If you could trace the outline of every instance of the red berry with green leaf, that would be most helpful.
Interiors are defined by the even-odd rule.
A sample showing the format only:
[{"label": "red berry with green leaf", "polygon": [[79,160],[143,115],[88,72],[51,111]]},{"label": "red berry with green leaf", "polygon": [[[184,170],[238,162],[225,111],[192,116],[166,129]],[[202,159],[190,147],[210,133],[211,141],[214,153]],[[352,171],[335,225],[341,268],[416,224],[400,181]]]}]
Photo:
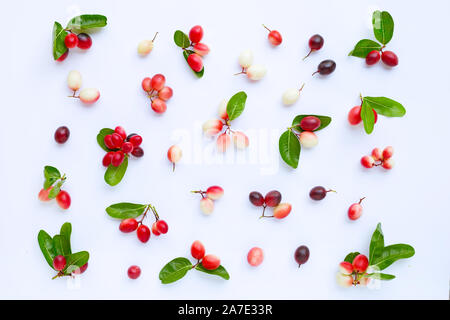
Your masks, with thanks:
[{"label": "red berry with green leaf", "polygon": [[191,28],[189,35],[180,30],[176,30],[174,34],[174,41],[176,45],[182,49],[183,56],[191,69],[198,78],[202,77],[204,73],[204,69],[202,57],[209,53],[209,47],[205,44],[200,42],[203,38],[204,31],[202,27],[197,25]]},{"label": "red berry with green leaf", "polygon": [[193,53],[188,56],[187,61],[188,64],[194,72],[200,72],[203,68],[203,62],[201,56],[195,53]]},{"label": "red berry with green leaf", "polygon": [[61,190],[56,197],[56,201],[60,208],[64,209],[65,210],[69,208],[71,204],[71,198],[68,192]]},{"label": "red berry with green leaf", "polygon": [[360,254],[356,256],[353,261],[352,264],[354,271],[355,271],[359,273],[364,273],[367,269],[369,265],[369,263],[368,259],[365,255],[361,254]]},{"label": "red berry with green leaf", "polygon": [[202,40],[203,36],[203,29],[201,26],[197,25],[193,27],[192,27],[189,33],[189,39],[190,39],[192,43],[198,43]]},{"label": "red berry with green leaf", "polygon": [[77,44],[78,48],[85,50],[89,49],[92,45],[92,38],[86,33],[81,33],[77,35],[78,39],[78,43]]},{"label": "red berry with green leaf", "polygon": [[383,51],[381,56],[381,60],[387,65],[391,67],[397,66],[398,64],[398,58],[396,54],[394,52],[390,51]]},{"label": "red berry with green leaf", "polygon": [[63,270],[66,266],[66,261],[65,257],[61,255],[57,255],[53,260],[53,266],[55,270],[59,271]]},{"label": "red berry with green leaf", "polygon": [[380,51],[376,50],[373,50],[367,54],[366,58],[365,58],[367,66],[368,65],[373,65],[377,63],[380,60],[381,56]]},{"label": "red berry with green leaf", "polygon": [[216,255],[208,254],[203,257],[202,262],[201,262],[203,267],[208,270],[213,270],[217,269],[220,265],[220,260]]},{"label": "red berry with green leaf", "polygon": [[68,34],[67,34],[64,40],[66,47],[70,49],[76,47],[78,44],[78,37],[74,33],[70,33]]},{"label": "red berry with green leaf", "polygon": [[191,246],[191,254],[194,259],[201,260],[205,255],[205,248],[203,244],[198,240],[197,240],[193,242]]},{"label": "red berry with green leaf", "polygon": [[65,174],[62,175],[58,169],[54,167],[50,166],[44,166],[44,176],[45,180],[43,185],[43,189],[39,192],[38,197],[41,201],[48,201],[52,199],[56,199],[57,204],[63,209],[67,209],[70,207],[71,201],[70,195],[65,191],[61,189],[67,178]]}]

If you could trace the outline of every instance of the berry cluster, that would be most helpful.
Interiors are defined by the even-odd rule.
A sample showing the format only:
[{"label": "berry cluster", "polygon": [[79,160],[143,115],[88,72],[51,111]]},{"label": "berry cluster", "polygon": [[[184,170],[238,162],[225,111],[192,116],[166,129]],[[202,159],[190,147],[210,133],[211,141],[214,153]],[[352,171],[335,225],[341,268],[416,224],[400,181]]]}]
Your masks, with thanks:
[{"label": "berry cluster", "polygon": [[157,31],[152,40],[142,40],[138,45],[137,51],[139,55],[144,56],[148,55],[152,50],[154,46],[154,42],[158,33]]},{"label": "berry cluster", "polygon": [[218,200],[219,199],[223,196],[224,192],[223,188],[219,186],[211,186],[205,191],[200,190],[196,191],[190,191],[193,193],[201,194],[202,198],[200,201],[200,207],[202,211],[205,215],[208,215],[212,213],[214,208],[214,200]]},{"label": "berry cluster", "polygon": [[368,53],[365,59],[367,65],[373,65],[377,63],[380,59],[387,65],[391,67],[397,66],[398,64],[398,58],[396,54],[394,52],[390,51],[385,51],[381,50],[374,50]]},{"label": "berry cluster", "polygon": [[172,163],[173,171],[175,170],[175,166],[178,161],[180,161],[180,160],[182,156],[182,151],[180,147],[176,145],[172,145],[168,150],[167,155],[168,160]]},{"label": "berry cluster", "polygon": [[68,87],[73,91],[73,94],[68,97],[80,99],[83,103],[87,104],[91,104],[97,101],[100,97],[100,93],[98,89],[94,88],[86,88],[80,91],[79,95],[77,97],[76,92],[81,88],[82,82],[81,73],[75,70],[71,70],[68,75],[67,80]]},{"label": "berry cluster", "polygon": [[242,69],[241,72],[234,74],[237,75],[242,74],[246,74],[249,79],[254,80],[260,80],[266,75],[267,71],[266,67],[262,65],[257,64],[253,64],[253,53],[251,50],[247,49],[247,50],[242,51],[240,55],[238,60],[240,65]]},{"label": "berry cluster", "polygon": [[136,157],[142,157],[144,153],[143,149],[140,146],[142,142],[142,137],[134,133],[127,136],[125,130],[121,126],[117,126],[114,131],[114,133],[105,135],[104,140],[104,144],[110,151],[107,152],[103,158],[102,162],[103,166],[107,167],[111,165],[117,167],[121,165],[124,160],[130,153]]},{"label": "berry cluster", "polygon": [[[202,26],[197,25],[192,27],[189,33],[189,38],[191,42],[189,48],[183,48],[184,52],[188,52],[187,62],[191,69],[195,72],[200,72],[203,68],[203,62],[202,57],[208,54],[210,50],[206,44],[199,42],[202,40],[204,32]],[[192,50],[188,49],[191,48]]]},{"label": "berry cluster", "polygon": [[394,162],[392,158],[394,151],[393,147],[392,146],[388,146],[382,151],[378,148],[374,148],[370,156],[363,156],[361,159],[361,163],[363,167],[367,168],[371,168],[375,166],[381,166],[385,169],[389,170],[393,168],[394,164]]},{"label": "berry cluster", "polygon": [[[356,106],[351,109],[350,110],[348,114],[348,122],[352,125],[358,125],[362,120],[361,115],[362,105],[358,105],[360,106]],[[373,110],[372,108],[374,115],[374,124],[377,123],[378,115],[374,108]]]},{"label": "berry cluster", "polygon": [[355,286],[359,285],[366,286],[370,280],[370,278],[366,277],[367,273],[366,272],[369,266],[369,261],[367,257],[362,254],[358,254],[353,260],[353,262],[344,261],[339,264],[339,271],[337,274],[337,280],[338,284],[344,287],[349,287],[353,285]]},{"label": "berry cluster", "polygon": [[269,31],[268,38],[269,42],[274,46],[277,46],[281,44],[282,42],[282,37],[280,33],[276,30],[271,30],[263,24],[262,26]]},{"label": "berry cluster", "polygon": [[38,194],[38,199],[45,202],[55,199],[59,207],[65,210],[69,208],[71,204],[71,198],[68,192],[60,189],[63,185],[67,178],[65,174],[61,175],[58,169],[54,167],[48,166],[44,166],[44,178],[45,176],[44,186]]},{"label": "berry cluster", "polygon": [[325,198],[328,192],[332,192],[336,193],[336,191],[330,189],[328,190],[321,186],[317,186],[313,188],[310,191],[309,195],[312,200],[319,201]]},{"label": "berry cluster", "polygon": [[92,45],[92,40],[90,36],[86,33],[79,33],[78,35],[69,30],[69,33],[65,36],[64,41],[65,46],[67,47],[67,51],[58,58],[57,61],[64,61],[68,55],[70,49],[77,47],[83,50],[85,50],[89,49]]},{"label": "berry cluster", "polygon": [[198,264],[202,263],[201,264],[205,269],[209,270],[213,270],[217,269],[220,265],[220,259],[215,255],[210,254],[206,255],[205,254],[205,248],[203,244],[199,241],[197,240],[192,243],[191,248],[191,254],[193,258],[198,260]]},{"label": "berry cluster", "polygon": [[163,74],[155,74],[152,78],[148,77],[144,78],[141,85],[143,90],[147,93],[147,95],[151,102],[151,108],[157,113],[161,114],[165,112],[167,108],[166,101],[170,99],[173,94],[173,90],[169,87],[165,85],[166,80]]},{"label": "berry cluster", "polygon": [[[273,217],[277,219],[282,219],[289,215],[292,208],[291,204],[287,203],[281,203],[282,196],[280,192],[275,190],[269,192],[264,196],[260,192],[254,191],[249,194],[249,199],[252,204],[258,207],[263,207],[263,212],[260,218],[267,217]],[[269,216],[265,215],[266,206],[273,208],[273,215]]]}]

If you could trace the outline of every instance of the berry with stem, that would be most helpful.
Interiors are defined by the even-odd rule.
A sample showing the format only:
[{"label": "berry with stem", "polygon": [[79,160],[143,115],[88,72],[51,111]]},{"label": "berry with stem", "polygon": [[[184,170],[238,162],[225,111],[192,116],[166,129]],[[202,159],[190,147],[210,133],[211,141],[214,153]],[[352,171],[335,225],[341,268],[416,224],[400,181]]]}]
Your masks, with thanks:
[{"label": "berry with stem", "polygon": [[280,33],[276,30],[271,30],[268,28],[263,24],[263,27],[269,31],[268,38],[269,42],[274,46],[277,46],[281,44],[282,42],[282,37]]},{"label": "berry with stem", "polygon": [[127,271],[128,277],[131,279],[136,279],[140,276],[141,272],[141,270],[139,266],[133,265],[134,266],[130,266]]},{"label": "berry with stem", "polygon": [[359,273],[364,273],[367,269],[369,265],[369,263],[368,259],[365,255],[361,254],[358,254],[353,260],[352,264],[354,271],[358,272]]},{"label": "berry with stem", "polygon": [[92,45],[92,40],[90,36],[88,34],[84,33],[80,33],[77,37],[78,37],[78,42],[77,44],[78,48],[85,50],[89,49]]},{"label": "berry with stem", "polygon": [[61,255],[58,255],[54,257],[53,261],[53,265],[54,269],[58,271],[62,271],[66,266],[66,261],[65,257]]},{"label": "berry with stem", "polygon": [[213,200],[217,200],[221,198],[223,196],[224,192],[223,188],[219,186],[210,186],[206,191],[206,195],[209,199]]},{"label": "berry with stem", "polygon": [[208,270],[213,270],[217,269],[220,265],[220,260],[217,256],[210,254],[203,256],[202,262],[201,262],[204,268]]},{"label": "berry with stem", "polygon": [[318,66],[317,71],[316,71],[311,75],[316,75],[314,74],[318,73],[321,75],[328,75],[332,73],[336,68],[336,63],[332,60],[328,59],[321,62]]},{"label": "berry with stem", "polygon": [[197,240],[193,242],[191,246],[191,254],[194,259],[201,260],[205,255],[205,248],[203,244],[198,240]]},{"label": "berry with stem", "polygon": [[397,66],[398,64],[398,58],[396,54],[394,52],[390,51],[383,51],[381,55],[381,60],[387,65],[391,67]]},{"label": "berry with stem", "polygon": [[264,199],[266,206],[271,207],[275,207],[280,204],[282,197],[281,193],[279,191],[275,190],[269,192],[265,195]]},{"label": "berry with stem", "polygon": [[330,189],[328,190],[321,186],[317,186],[311,189],[309,194],[310,198],[314,200],[319,201],[325,198],[328,192],[337,192],[335,191]]},{"label": "berry with stem", "polygon": [[82,266],[76,269],[73,273],[74,274],[78,275],[84,273],[88,267],[88,263],[87,263]]},{"label": "berry with stem", "polygon": [[303,89],[305,84],[303,83],[300,89],[292,88],[288,89],[284,92],[282,96],[282,100],[283,104],[287,105],[291,105],[295,103],[298,99],[302,90]]},{"label": "berry with stem", "polygon": [[152,40],[142,40],[138,45],[137,51],[139,55],[144,56],[148,55],[152,50],[154,46],[154,42],[158,33],[157,31]]},{"label": "berry with stem", "polygon": [[309,53],[302,59],[304,60],[314,51],[320,50],[323,46],[324,44],[324,40],[322,36],[318,34],[315,34],[309,39],[308,44],[310,49]]},{"label": "berry with stem", "polygon": [[364,197],[360,199],[358,203],[355,203],[350,206],[348,210],[348,216],[350,220],[355,220],[359,219],[362,214],[363,209],[361,205],[362,201],[366,198]]},{"label": "berry with stem", "polygon": [[182,152],[181,148],[176,145],[172,145],[168,150],[167,154],[168,160],[172,163],[173,167],[173,172],[175,169],[175,164],[180,160],[182,156]]},{"label": "berry with stem", "polygon": [[189,33],[189,38],[191,41],[191,42],[195,44],[200,42],[202,40],[203,36],[203,29],[201,26],[197,25],[193,27],[192,27]]},{"label": "berry with stem", "polygon": [[150,240],[151,232],[149,228],[149,227],[143,224],[141,224],[137,229],[137,236],[140,241],[144,243],[148,242],[149,238]]},{"label": "berry with stem", "polygon": [[264,254],[262,249],[258,247],[254,247],[248,252],[247,259],[247,260],[250,265],[255,267],[260,265],[263,262],[264,258]]},{"label": "berry with stem", "polygon": [[294,257],[296,262],[298,263],[299,267],[303,264],[304,264],[308,261],[310,254],[310,252],[307,246],[303,245],[301,246],[300,246],[295,250]]},{"label": "berry with stem", "polygon": [[62,127],[58,127],[54,134],[54,138],[57,143],[62,144],[66,142],[69,138],[70,134],[70,130],[65,126],[60,126]]}]

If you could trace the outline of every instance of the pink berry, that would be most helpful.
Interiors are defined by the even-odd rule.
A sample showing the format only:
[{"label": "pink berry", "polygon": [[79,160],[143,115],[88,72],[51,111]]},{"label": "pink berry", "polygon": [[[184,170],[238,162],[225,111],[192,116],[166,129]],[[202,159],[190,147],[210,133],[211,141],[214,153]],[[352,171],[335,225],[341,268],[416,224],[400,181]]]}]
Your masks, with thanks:
[{"label": "pink berry", "polygon": [[361,159],[361,164],[366,168],[372,168],[374,166],[375,162],[375,161],[372,156],[363,156]]},{"label": "pink berry", "polygon": [[354,259],[352,263],[353,267],[354,270],[359,273],[362,273],[366,271],[369,265],[369,263],[368,259],[365,255],[361,254],[358,254]]},{"label": "pink berry", "polygon": [[386,147],[383,151],[382,155],[384,160],[391,158],[393,156],[394,150],[392,146],[387,146],[389,147]]},{"label": "pink berry", "polygon": [[321,124],[321,123],[320,119],[314,116],[305,116],[300,122],[300,128],[305,131],[313,131],[319,128]]},{"label": "pink berry", "polygon": [[191,254],[194,259],[200,260],[204,257],[205,253],[205,248],[203,244],[199,241],[197,240],[193,242],[191,246]]},{"label": "pink berry", "polygon": [[223,196],[224,192],[223,188],[222,188],[219,186],[210,186],[206,191],[206,195],[209,199],[213,200],[217,200],[221,198]]},{"label": "pink berry", "polygon": [[258,247],[254,247],[248,252],[247,259],[248,263],[252,266],[258,266],[262,263],[264,258],[264,254],[262,249]]},{"label": "pink berry", "polygon": [[249,145],[249,139],[243,132],[235,131],[232,134],[232,136],[233,142],[237,149],[242,149],[240,150],[247,148]]},{"label": "pink berry", "polygon": [[339,264],[339,269],[340,273],[347,275],[349,275],[353,273],[353,266],[350,262],[344,261]]},{"label": "pink berry", "polygon": [[124,161],[124,157],[125,157],[123,152],[121,151],[115,151],[113,155],[111,160],[111,164],[115,167],[119,167],[122,163]]},{"label": "pink berry", "polygon": [[201,26],[197,25],[193,27],[192,27],[189,33],[189,38],[193,44],[198,43],[202,40],[203,36],[203,30]]},{"label": "pink berry", "polygon": [[59,271],[63,270],[66,266],[66,261],[65,257],[61,255],[58,255],[54,257],[53,262],[53,266],[55,270]]},{"label": "pink berry", "polygon": [[398,65],[398,58],[396,54],[394,52],[390,51],[383,51],[381,57],[382,61],[387,65],[393,67]]},{"label": "pink berry", "polygon": [[217,150],[220,152],[225,152],[230,145],[231,143],[231,139],[229,135],[225,132],[218,136],[216,143],[217,145]]},{"label": "pink berry", "polygon": [[65,126],[60,126],[62,127],[57,128],[56,132],[55,130],[54,138],[57,143],[61,144],[65,143],[68,139],[70,135],[70,133],[69,129]]},{"label": "pink berry", "polygon": [[129,267],[127,273],[129,278],[132,279],[136,279],[140,276],[141,272],[141,270],[139,266],[134,265]]},{"label": "pink berry", "polygon": [[78,37],[78,42],[77,44],[78,48],[85,50],[90,48],[92,45],[92,40],[90,36],[88,34],[84,33],[80,33],[77,37]]},{"label": "pink berry", "polygon": [[165,113],[164,112],[167,110],[167,106],[164,100],[157,98],[152,101],[151,106],[152,110],[159,114]]},{"label": "pink berry", "polygon": [[143,90],[147,92],[150,92],[152,89],[151,83],[152,79],[153,78],[147,77],[143,79],[141,85]]},{"label": "pink berry", "polygon": [[167,153],[168,160],[173,163],[173,170],[175,170],[175,164],[180,161],[180,160],[182,156],[182,152],[181,148],[176,145],[174,145],[170,147]]},{"label": "pink berry", "polygon": [[132,152],[133,150],[133,144],[130,142],[124,142],[122,146],[122,151],[127,154]]},{"label": "pink berry", "polygon": [[336,280],[339,285],[343,287],[349,287],[353,285],[353,277],[350,275],[346,275],[339,272],[338,272],[336,276]]},{"label": "pink berry", "polygon": [[361,205],[361,202],[365,199],[363,198],[361,199],[360,199],[359,203],[355,203],[350,206],[348,210],[348,215],[349,219],[353,220],[357,220],[362,214],[363,209]]},{"label": "pink berry", "polygon": [[381,150],[378,148],[374,148],[372,151],[371,155],[374,160],[377,161],[381,161],[383,157],[382,154]]},{"label": "pink berry", "polygon": [[128,233],[135,231],[138,227],[138,222],[133,218],[129,218],[122,220],[119,226],[119,229],[121,232]]},{"label": "pink berry", "polygon": [[223,123],[222,121],[217,119],[212,119],[214,120],[209,120],[204,123],[202,129],[203,127],[203,132],[208,136],[213,136],[219,133],[223,128]]},{"label": "pink berry", "polygon": [[391,158],[384,160],[382,164],[382,167],[385,169],[389,170],[393,168],[394,164],[394,160]]},{"label": "pink berry", "polygon": [[112,159],[115,153],[114,151],[109,151],[111,152],[107,152],[103,158],[102,162],[103,166],[107,167],[112,163]]},{"label": "pink berry", "polygon": [[64,209],[65,210],[69,208],[71,204],[71,198],[68,192],[61,190],[56,197],[56,201],[60,208]]},{"label": "pink berry", "polygon": [[124,140],[128,137],[127,136],[126,132],[124,128],[120,126],[117,126],[115,129],[115,133],[119,134],[122,138],[122,140]]},{"label": "pink berry", "polygon": [[203,267],[208,270],[213,270],[217,269],[220,265],[220,260],[217,256],[210,254],[203,256],[202,263]]},{"label": "pink berry", "polygon": [[158,231],[157,226],[157,222],[154,222],[152,225],[152,231],[155,236],[159,236],[161,233]]},{"label": "pink berry", "polygon": [[164,86],[166,81],[164,75],[160,74],[157,74],[152,77],[150,82],[151,86],[151,88],[157,91],[161,90]]},{"label": "pink berry", "polygon": [[85,272],[88,267],[88,263],[87,263],[82,266],[76,269],[73,273],[74,274],[81,274]]},{"label": "pink berry", "polygon": [[41,201],[47,202],[45,201],[49,201],[52,200],[48,198],[48,197],[50,190],[54,187],[51,187],[47,189],[41,189],[38,195],[38,199]]},{"label": "pink berry", "polygon": [[196,53],[201,56],[204,56],[208,54],[210,50],[208,46],[206,44],[200,43],[198,43],[194,45],[193,50]]},{"label": "pink berry", "polygon": [[148,242],[149,238],[150,240],[151,232],[148,226],[141,224],[137,229],[137,236],[140,241],[144,243]]},{"label": "pink berry", "polygon": [[291,204],[287,203],[281,203],[275,207],[273,211],[273,216],[277,219],[282,219],[289,215],[291,211],[292,207]]},{"label": "pink berry", "polygon": [[365,59],[367,65],[373,65],[379,61],[381,56],[380,53],[380,51],[376,50],[372,50],[374,51],[369,52]]},{"label": "pink berry", "polygon": [[188,55],[187,62],[189,66],[190,66],[192,70],[196,72],[200,72],[203,68],[203,62],[201,56],[195,53]]},{"label": "pink berry", "polygon": [[129,142],[133,144],[134,147],[138,147],[142,142],[143,140],[141,136],[139,135],[134,135],[128,138]]},{"label": "pink berry", "polygon": [[77,46],[78,42],[78,38],[75,34],[71,33],[70,33],[68,34],[67,34],[64,40],[64,42],[67,48],[73,48]]},{"label": "pink berry", "polygon": [[208,215],[212,213],[214,208],[214,204],[212,200],[208,198],[202,198],[200,201],[200,206],[201,210],[204,214]]},{"label": "pink berry", "polygon": [[170,99],[173,95],[173,90],[169,87],[165,86],[167,87],[163,87],[158,93],[158,97],[163,100],[166,101]]},{"label": "pink berry", "polygon": [[156,223],[156,227],[158,231],[162,234],[166,234],[168,231],[168,224],[163,220],[158,220]]}]

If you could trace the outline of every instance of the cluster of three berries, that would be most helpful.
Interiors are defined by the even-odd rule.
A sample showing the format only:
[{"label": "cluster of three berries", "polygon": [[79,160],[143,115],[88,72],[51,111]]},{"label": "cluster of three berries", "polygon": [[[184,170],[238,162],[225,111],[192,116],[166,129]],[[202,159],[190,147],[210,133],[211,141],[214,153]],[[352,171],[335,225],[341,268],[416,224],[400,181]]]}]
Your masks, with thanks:
[{"label": "cluster of three berries", "polygon": [[134,157],[142,157],[144,152],[140,145],[142,142],[142,138],[140,135],[134,134],[127,135],[125,131],[121,126],[117,126],[112,134],[109,134],[104,137],[104,143],[107,148],[111,150],[105,154],[102,162],[105,167],[112,165],[116,167],[120,166],[124,160],[125,156],[131,153]]},{"label": "cluster of three berries", "polygon": [[57,61],[61,61],[65,60],[68,55],[70,49],[77,47],[81,49],[85,50],[89,49],[92,45],[92,41],[91,37],[87,34],[85,33],[81,33],[77,35],[73,32],[69,32],[66,36],[64,40],[65,46],[67,47],[67,51],[58,58]]},{"label": "cluster of three berries", "polygon": [[[286,216],[290,214],[292,208],[291,204],[287,203],[281,203],[282,196],[280,192],[275,190],[268,192],[264,197],[260,192],[254,191],[249,194],[249,199],[252,204],[258,207],[263,207],[263,211],[261,217],[273,217],[277,219],[282,219],[286,217]],[[265,213],[266,207],[270,207],[274,208],[272,216],[266,216]]]},{"label": "cluster of three berries", "polygon": [[166,234],[168,231],[168,224],[163,220],[157,219],[152,225],[151,232],[150,228],[142,223],[142,220],[138,221],[133,218],[129,218],[122,220],[119,226],[119,230],[125,233],[129,233],[133,232],[137,230],[137,237],[141,242],[145,243],[149,240],[152,232],[155,236],[159,236],[161,234]]}]

